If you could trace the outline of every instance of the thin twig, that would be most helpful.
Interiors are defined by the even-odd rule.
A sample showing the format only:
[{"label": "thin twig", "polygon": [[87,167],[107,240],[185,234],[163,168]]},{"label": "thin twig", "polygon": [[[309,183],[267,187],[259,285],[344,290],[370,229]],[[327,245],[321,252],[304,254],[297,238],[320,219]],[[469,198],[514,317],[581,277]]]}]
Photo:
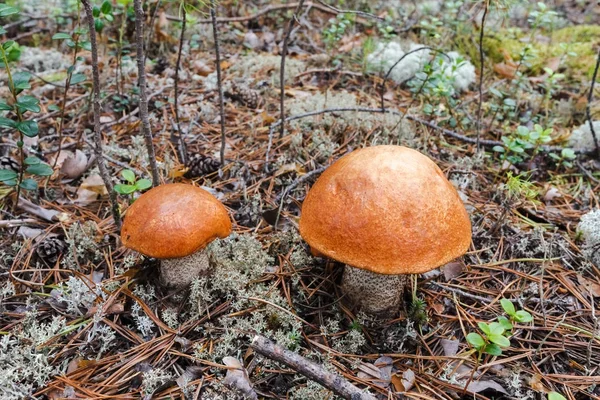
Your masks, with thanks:
[{"label": "thin twig", "polygon": [[220,60],[220,52],[219,48],[217,24],[216,11],[216,4],[215,0],[211,0],[211,5],[210,12],[213,31],[215,54],[216,63],[217,81],[219,93],[220,128],[221,132],[221,138],[220,159],[221,167],[225,166],[225,147],[226,143],[225,128],[224,96],[223,92],[222,79]]},{"label": "thin twig", "polygon": [[156,18],[157,18],[160,7],[161,0],[157,0],[149,25],[150,29],[148,29],[148,34],[146,39],[145,48],[148,49],[152,40],[153,32],[153,30]]},{"label": "thin twig", "polygon": [[285,61],[288,49],[288,44],[291,34],[292,30],[297,19],[297,15],[303,6],[304,0],[301,0],[299,3],[290,20],[283,40],[282,47],[281,55],[280,74],[280,122],[281,120],[280,129],[280,139],[284,136],[285,128],[285,110],[284,106],[285,90]]},{"label": "thin twig", "polygon": [[81,0],[85,10],[91,45],[92,65],[93,87],[93,107],[94,129],[94,145],[92,147],[96,156],[101,177],[105,185],[108,192],[111,205],[111,213],[118,230],[121,226],[121,220],[116,193],[113,189],[113,185],[110,176],[106,163],[103,157],[102,142],[102,135],[100,121],[100,114],[101,110],[100,103],[100,76],[98,64],[98,49],[95,30],[95,24],[90,0]]},{"label": "thin twig", "polygon": [[186,26],[186,14],[185,3],[182,3],[181,9],[182,17],[182,22],[178,53],[176,62],[174,82],[174,106],[177,132],[175,137],[175,131],[172,131],[171,140],[174,146],[178,149],[180,160],[185,165],[187,161],[187,156],[184,142],[180,127],[179,109],[178,105],[179,89],[178,82],[179,84],[179,72],[185,32]]},{"label": "thin twig", "polygon": [[482,18],[481,30],[479,37],[479,47],[480,65],[479,88],[479,101],[478,106],[477,129],[477,141],[476,146],[478,152],[480,149],[481,125],[482,113],[483,91],[483,83],[484,61],[483,41],[484,37],[484,30],[486,18],[488,12],[489,4],[486,0],[484,7],[484,12]]},{"label": "thin twig", "polygon": [[600,145],[595,131],[594,126],[591,115],[591,104],[593,99],[593,95],[595,83],[597,78],[598,72],[600,65],[600,49],[599,49],[595,66],[594,72],[592,78],[590,90],[588,96],[588,100],[586,108],[586,116],[588,121],[595,146],[597,158],[600,160]]},{"label": "thin twig", "polygon": [[153,186],[158,186],[160,183],[159,173],[154,149],[152,133],[150,127],[148,112],[148,99],[146,91],[145,57],[144,54],[144,38],[143,34],[144,24],[144,12],[142,8],[141,0],[134,0],[135,23],[136,31],[136,45],[138,73],[139,94],[140,98],[139,104],[141,124],[141,132],[144,137],[147,150],[149,163],[151,171]]},{"label": "thin twig", "polygon": [[273,360],[284,364],[310,379],[326,387],[345,399],[360,400],[375,400],[375,397],[358,388],[339,375],[329,372],[319,365],[306,359],[298,354],[283,348],[261,335],[257,335],[252,340],[251,347],[258,353]]}]

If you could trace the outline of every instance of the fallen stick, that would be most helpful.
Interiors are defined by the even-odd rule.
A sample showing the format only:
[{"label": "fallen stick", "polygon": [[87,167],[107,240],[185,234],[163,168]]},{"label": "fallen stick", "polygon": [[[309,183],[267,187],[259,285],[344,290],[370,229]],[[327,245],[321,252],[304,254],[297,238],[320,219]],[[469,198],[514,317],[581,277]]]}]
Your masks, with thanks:
[{"label": "fallen stick", "polygon": [[375,400],[375,397],[365,392],[344,379],[340,376],[327,371],[319,365],[308,360],[296,353],[287,350],[283,348],[261,335],[257,335],[252,340],[251,347],[260,354],[273,360],[284,364],[310,379],[331,390],[343,398],[351,400]]}]

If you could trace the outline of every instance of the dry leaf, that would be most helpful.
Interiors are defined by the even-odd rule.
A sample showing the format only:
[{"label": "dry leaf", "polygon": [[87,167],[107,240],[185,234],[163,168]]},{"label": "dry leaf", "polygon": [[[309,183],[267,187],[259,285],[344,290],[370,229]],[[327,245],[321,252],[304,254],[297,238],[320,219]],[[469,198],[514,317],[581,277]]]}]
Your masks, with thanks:
[{"label": "dry leaf", "polygon": [[238,359],[228,356],[223,358],[223,363],[229,367],[224,380],[224,384],[230,387],[239,390],[247,399],[257,400],[258,396],[254,390],[248,376],[247,372]]},{"label": "dry leaf", "polygon": [[454,261],[456,262],[451,262],[443,266],[442,270],[446,281],[449,281],[459,276],[462,272],[464,267],[463,263],[459,261]]},{"label": "dry leaf", "polygon": [[87,169],[88,165],[88,159],[85,153],[80,150],[76,150],[75,153],[69,152],[66,159],[63,162],[60,171],[66,178],[71,179],[76,179],[82,176]]},{"label": "dry leaf", "polygon": [[534,374],[530,379],[529,381],[530,387],[534,390],[538,392],[545,392],[546,390],[543,384],[542,383],[542,377],[538,374]]},{"label": "dry leaf", "polygon": [[514,79],[517,69],[515,65],[503,63],[498,63],[493,66],[494,72],[506,79]]},{"label": "dry leaf", "polygon": [[374,364],[368,363],[360,363],[359,368],[358,377],[362,379],[367,380],[379,387],[386,388],[388,387],[393,378],[392,373],[393,361],[390,357],[382,356],[376,360]]},{"label": "dry leaf", "polygon": [[600,297],[600,284],[594,282],[578,274],[577,279],[579,283],[583,288],[586,293],[586,294],[590,292],[593,297]]},{"label": "dry leaf", "polygon": [[398,373],[393,376],[391,380],[393,385],[396,392],[406,392],[410,390],[414,386],[415,378],[415,373],[410,369],[405,370],[400,377]]},{"label": "dry leaf", "polygon": [[441,339],[440,342],[441,346],[444,351],[444,356],[448,357],[452,357],[456,355],[458,352],[460,342],[456,340]]},{"label": "dry leaf", "polygon": [[194,72],[198,75],[205,77],[212,73],[213,71],[212,67],[211,67],[203,61],[201,60],[195,60],[192,65]]},{"label": "dry leaf", "polygon": [[549,202],[555,199],[556,198],[563,196],[562,195],[558,189],[552,186],[546,191],[546,192],[543,198],[545,202]]},{"label": "dry leaf", "polygon": [[496,391],[504,394],[508,394],[502,386],[496,382],[491,380],[481,380],[479,381],[475,381],[470,383],[467,388],[467,391],[474,393],[478,393],[487,390],[492,389]]},{"label": "dry leaf", "polygon": [[80,189],[85,189],[96,193],[103,196],[108,194],[108,192],[101,177],[97,174],[93,174],[84,179],[80,185]]}]

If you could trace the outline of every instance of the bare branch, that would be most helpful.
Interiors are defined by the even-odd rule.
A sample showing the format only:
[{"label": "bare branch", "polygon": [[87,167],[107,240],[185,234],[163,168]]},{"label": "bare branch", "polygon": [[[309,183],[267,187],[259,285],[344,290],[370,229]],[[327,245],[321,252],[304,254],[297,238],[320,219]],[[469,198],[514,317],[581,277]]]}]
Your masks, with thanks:
[{"label": "bare branch", "polygon": [[121,220],[118,202],[116,193],[113,189],[111,178],[103,155],[102,144],[102,135],[100,121],[100,114],[101,110],[100,103],[100,76],[98,64],[98,49],[96,37],[95,26],[90,0],[80,0],[85,10],[91,45],[92,65],[93,87],[93,107],[94,129],[94,145],[92,147],[96,156],[101,177],[105,185],[108,192],[111,205],[111,212],[116,226],[119,230],[121,226]]},{"label": "bare branch", "polygon": [[152,177],[153,186],[159,186],[160,180],[153,143],[153,139],[148,116],[148,100],[146,90],[145,57],[144,54],[144,37],[143,33],[144,25],[144,12],[142,8],[141,0],[134,0],[134,7],[135,17],[137,57],[140,106],[139,104],[141,124],[140,130],[145,140]]},{"label": "bare branch", "polygon": [[285,36],[283,40],[282,47],[281,57],[280,74],[280,122],[281,120],[280,129],[280,138],[284,137],[285,127],[285,110],[284,106],[285,92],[285,59],[287,54],[288,48],[288,44],[291,34],[292,30],[297,19],[297,16],[303,5],[304,1],[305,0],[301,0],[298,5],[292,17],[289,22]]},{"label": "bare branch", "polygon": [[298,354],[283,348],[266,338],[260,335],[256,335],[252,341],[251,347],[258,353],[273,360],[284,364],[312,380],[317,382],[345,399],[358,400],[375,400],[375,397],[358,388],[346,380],[341,376],[330,372],[326,370],[321,366],[313,362],[306,359]]},{"label": "bare branch", "polygon": [[186,13],[185,4],[182,4],[181,11],[182,9],[182,22],[178,53],[175,70],[174,85],[174,104],[177,134],[173,130],[171,136],[171,141],[176,148],[178,149],[180,160],[183,164],[186,164],[187,158],[185,143],[181,132],[180,123],[178,102],[179,92],[179,72],[185,32],[186,26]]},{"label": "bare branch", "polygon": [[483,92],[483,83],[484,61],[484,52],[483,47],[484,31],[486,18],[488,11],[489,5],[488,1],[484,1],[484,12],[482,18],[481,30],[479,37],[479,47],[480,65],[479,88],[479,101],[478,105],[477,128],[477,141],[476,145],[478,152],[480,149],[481,125],[482,114]]},{"label": "bare branch", "polygon": [[593,98],[594,88],[597,77],[600,64],[600,49],[599,49],[595,67],[592,79],[590,90],[588,96],[588,100],[586,108],[586,115],[590,128],[591,133],[593,138],[596,151],[596,156],[600,161],[600,146],[597,135],[594,128],[593,121],[591,115],[591,105]]},{"label": "bare branch", "polygon": [[226,143],[225,128],[224,97],[222,83],[222,77],[220,61],[220,52],[219,48],[217,24],[216,11],[216,4],[215,0],[211,0],[211,7],[210,12],[213,30],[216,64],[217,80],[219,95],[221,140],[220,159],[221,166],[224,166],[225,162],[225,155],[224,157]]}]

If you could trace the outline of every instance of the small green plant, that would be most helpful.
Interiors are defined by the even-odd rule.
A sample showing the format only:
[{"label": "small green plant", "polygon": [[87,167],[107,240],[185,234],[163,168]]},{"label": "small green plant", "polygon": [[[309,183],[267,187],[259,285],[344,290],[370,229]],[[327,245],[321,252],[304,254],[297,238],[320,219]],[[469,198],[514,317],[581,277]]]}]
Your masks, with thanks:
[{"label": "small green plant", "polygon": [[114,186],[114,190],[118,193],[122,195],[129,195],[132,202],[133,200],[133,196],[135,192],[141,192],[151,187],[152,185],[151,181],[147,179],[137,179],[134,172],[130,170],[123,170],[121,173],[122,178],[128,183],[124,184],[118,184]]},{"label": "small green plant", "polygon": [[496,152],[501,153],[501,159],[509,161],[512,164],[517,164],[524,161],[524,157],[527,153],[532,157],[536,156],[541,146],[551,141],[552,128],[544,128],[538,124],[534,124],[534,131],[524,126],[519,126],[514,134],[502,137],[503,146],[496,146],[492,149]]},{"label": "small green plant", "polygon": [[534,184],[526,179],[522,174],[517,175],[513,175],[512,172],[508,172],[507,176],[507,180],[503,187],[506,193],[506,199],[513,205],[524,200],[536,204],[539,193]]},{"label": "small green plant", "polygon": [[104,21],[110,22],[114,22],[113,7],[109,0],[105,0],[100,7],[94,6],[93,8],[93,12],[95,27],[96,32],[101,33],[105,26]]},{"label": "small green plant", "polygon": [[336,17],[329,20],[329,25],[323,32],[323,39],[326,44],[328,48],[332,48],[340,41],[347,30],[354,22],[354,18],[352,14],[344,13],[342,14],[338,14]]},{"label": "small green plant", "polygon": [[[508,316],[511,322],[527,323],[533,321],[532,315],[528,312],[524,310],[516,310],[513,304],[510,300],[504,298],[499,301],[503,309]],[[504,316],[499,318],[505,318]]]},{"label": "small green plant", "polygon": [[510,347],[510,340],[505,335],[507,332],[505,326],[499,322],[493,322],[489,324],[481,322],[478,325],[483,334],[472,332],[467,335],[467,341],[476,349],[479,354],[483,353],[498,356],[502,354],[502,348]]},{"label": "small green plant", "polygon": [[507,299],[502,299],[500,302],[503,309],[508,316],[498,316],[498,322],[487,323],[481,322],[477,324],[484,335],[474,332],[469,333],[466,338],[469,344],[473,346],[476,351],[480,354],[488,354],[494,356],[500,356],[502,353],[502,349],[510,346],[510,337],[512,333],[514,323],[525,323],[533,321],[532,315],[524,310],[516,310],[512,302]]},{"label": "small green plant", "polygon": [[569,148],[565,148],[561,150],[561,154],[559,155],[552,153],[551,152],[550,157],[556,160],[557,165],[561,165],[567,168],[571,168],[573,167],[573,163],[572,162],[576,157],[575,151],[573,149]]},{"label": "small green plant", "polygon": [[[39,100],[33,96],[24,94],[22,92],[31,88],[30,81],[32,75],[27,72],[12,72],[10,66],[12,49],[18,44],[14,41],[8,40],[0,44],[0,53],[1,67],[5,69],[8,82],[8,87],[11,99],[0,99],[0,110],[3,114],[0,118],[0,126],[14,131],[18,133],[17,147],[19,152],[20,164],[19,172],[7,169],[0,170],[0,181],[9,186],[17,188],[17,203],[21,190],[36,190],[38,186],[37,181],[32,178],[38,176],[50,176],[53,172],[52,168],[36,157],[25,157],[24,144],[24,136],[31,137],[36,137],[39,132],[38,124],[35,120],[26,118],[28,113],[39,113],[41,109]],[[0,3],[0,17],[19,14],[17,9]],[[0,26],[0,35],[6,34],[6,30]]]}]

